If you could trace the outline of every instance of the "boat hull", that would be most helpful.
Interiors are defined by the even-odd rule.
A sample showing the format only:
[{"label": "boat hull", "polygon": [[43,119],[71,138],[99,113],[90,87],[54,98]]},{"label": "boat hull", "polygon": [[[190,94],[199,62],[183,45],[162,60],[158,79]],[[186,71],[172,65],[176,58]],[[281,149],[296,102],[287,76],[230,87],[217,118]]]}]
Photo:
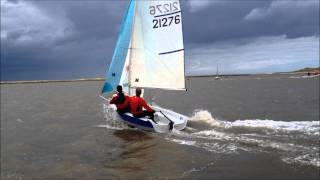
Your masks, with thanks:
[{"label": "boat hull", "polygon": [[[189,118],[185,116],[180,114],[160,107],[151,107],[156,110],[155,116],[154,121],[155,119],[155,122],[150,119],[146,118],[138,118],[134,117],[131,113],[121,113],[123,114],[118,113],[120,119],[127,124],[143,130],[157,132],[161,133],[165,133],[169,132],[174,129],[175,130],[182,130],[186,127],[188,119]],[[174,123],[173,124],[173,129],[170,129],[170,122]]]},{"label": "boat hull", "polygon": [[154,131],[154,128],[152,124],[149,119],[143,118],[136,118],[131,115],[133,114],[127,113],[122,114],[118,113],[119,116],[121,120],[128,124],[138,128],[141,129],[148,131]]}]

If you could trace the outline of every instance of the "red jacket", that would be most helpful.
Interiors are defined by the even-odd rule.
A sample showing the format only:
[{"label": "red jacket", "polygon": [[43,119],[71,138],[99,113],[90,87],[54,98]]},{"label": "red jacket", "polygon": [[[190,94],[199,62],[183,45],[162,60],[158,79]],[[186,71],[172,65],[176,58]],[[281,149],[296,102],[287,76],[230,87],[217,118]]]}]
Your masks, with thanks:
[{"label": "red jacket", "polygon": [[134,97],[130,97],[130,112],[134,115],[139,115],[143,112],[143,108],[144,108],[149,112],[154,112],[154,110],[149,107],[143,98],[135,96]]},{"label": "red jacket", "polygon": [[130,97],[125,95],[125,99],[124,103],[120,104],[122,103],[118,103],[118,95],[114,95],[111,100],[110,103],[111,104],[115,104],[117,108],[117,110],[121,110],[126,108],[129,107],[129,103]]}]

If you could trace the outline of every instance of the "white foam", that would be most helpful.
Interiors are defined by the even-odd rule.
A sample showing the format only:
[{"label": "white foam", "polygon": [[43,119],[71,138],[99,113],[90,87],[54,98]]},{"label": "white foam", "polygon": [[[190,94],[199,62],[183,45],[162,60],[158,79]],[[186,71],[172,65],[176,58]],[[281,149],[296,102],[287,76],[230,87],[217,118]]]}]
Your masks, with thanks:
[{"label": "white foam", "polygon": [[193,168],[189,170],[184,172],[181,177],[181,178],[186,176],[190,174],[195,172],[199,172],[204,170],[208,168],[209,167],[214,165],[214,162],[212,162],[208,163],[206,166],[202,166],[197,168]]},{"label": "white foam", "polygon": [[306,78],[310,78],[319,77],[320,75],[319,73],[318,75],[314,75],[306,76],[308,75],[300,76],[290,76],[289,78],[299,79],[303,78],[301,79]]},{"label": "white foam", "polygon": [[109,129],[118,130],[123,130],[124,128],[112,126],[107,124],[103,124],[105,125],[98,125],[97,127],[105,128]]},{"label": "white foam", "polygon": [[309,165],[317,167],[320,167],[320,161],[319,157],[316,158],[309,154],[305,154],[297,157],[283,157],[281,158],[282,160],[283,161],[290,164],[294,164],[296,163],[304,165]]},{"label": "white foam", "polygon": [[208,151],[217,153],[228,154],[236,153],[238,148],[235,144],[231,143],[227,144],[218,143],[214,143],[210,142],[211,143],[203,143],[198,145],[198,146],[203,148]]},{"label": "white foam", "polygon": [[20,118],[16,119],[17,122],[21,123],[25,122],[21,119]]},{"label": "white foam", "polygon": [[120,118],[116,111],[115,106],[111,105],[109,105],[102,103],[102,105],[105,121],[106,119],[106,124],[97,126],[99,127],[103,127],[109,129],[115,130],[119,130],[126,129],[127,127],[125,123],[118,119]]},{"label": "white foam", "polygon": [[179,139],[169,139],[169,140],[179,144],[192,146],[196,144],[196,141],[181,140]]},{"label": "white foam", "polygon": [[206,138],[208,137],[212,139],[225,139],[230,140],[229,138],[231,137],[226,133],[221,132],[214,130],[204,130],[206,131],[202,131],[194,133],[193,134],[200,138]]},{"label": "white foam", "polygon": [[256,136],[252,133],[248,138],[246,134],[238,134],[216,131],[218,130],[206,130],[204,131],[195,132],[190,134],[186,133],[181,133],[177,134],[176,139],[170,139],[171,141],[187,145],[198,147],[214,153],[222,153],[224,154],[237,153],[240,149],[244,151],[251,152],[268,152],[276,150],[279,154],[282,161],[286,163],[296,163],[302,165],[308,165],[318,167],[320,167],[319,148],[313,144],[305,145],[307,144],[298,144],[291,142],[283,142],[279,141],[271,135],[269,136],[264,136],[261,140],[259,134]]},{"label": "white foam", "polygon": [[[288,163],[296,163],[302,165],[308,165],[318,167],[320,167],[319,148],[314,144],[315,138],[319,137],[320,127],[320,121],[294,121],[290,122],[282,121],[254,119],[252,120],[238,120],[231,122],[219,120],[214,118],[211,113],[205,110],[196,110],[194,114],[188,121],[202,123],[208,125],[205,129],[197,129],[191,126],[192,131],[174,132],[171,135],[170,140],[177,143],[188,145],[204,149],[211,152],[227,154],[230,153],[237,153],[239,149],[249,152],[270,152],[277,151],[279,154],[282,161]],[[310,144],[306,143],[310,140]],[[284,137],[288,140],[282,138]]]},{"label": "white foam", "polygon": [[189,121],[198,122],[203,122],[212,126],[220,126],[223,124],[218,120],[217,120],[214,118],[212,116],[210,112],[206,110],[196,110],[194,114],[189,120]]},{"label": "white foam", "polygon": [[257,119],[255,120],[239,120],[232,122],[224,122],[225,127],[228,128],[240,127],[253,128],[268,129],[277,131],[298,132],[310,135],[319,135],[320,127],[320,121],[294,121],[288,122],[284,121],[264,120]]},{"label": "white foam", "polygon": [[196,110],[194,114],[190,119],[189,121],[206,123],[207,124],[214,127],[222,127],[227,129],[236,128],[244,128],[261,129],[265,129],[277,131],[290,132],[297,132],[309,135],[313,135],[318,136],[320,133],[320,121],[293,121],[289,122],[283,121],[267,120],[269,119],[263,120],[259,119],[251,120],[237,120],[233,122],[223,121],[214,118],[209,111],[205,110]]}]

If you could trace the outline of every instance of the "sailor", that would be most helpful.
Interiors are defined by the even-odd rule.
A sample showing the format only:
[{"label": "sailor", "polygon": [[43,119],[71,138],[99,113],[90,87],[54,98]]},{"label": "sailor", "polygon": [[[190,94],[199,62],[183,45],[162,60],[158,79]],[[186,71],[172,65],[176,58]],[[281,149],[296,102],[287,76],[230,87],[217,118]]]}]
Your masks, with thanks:
[{"label": "sailor", "polygon": [[117,91],[118,93],[113,95],[112,100],[111,98],[110,104],[115,104],[117,108],[117,112],[122,113],[130,112],[129,105],[129,103],[130,97],[124,94],[122,90],[122,86],[120,85],[117,86]]},{"label": "sailor", "polygon": [[155,111],[151,108],[150,108],[142,97],[140,97],[141,93],[141,89],[140,88],[136,88],[136,96],[130,97],[130,111],[133,115],[133,116],[138,118],[147,116],[154,121],[154,115]]}]

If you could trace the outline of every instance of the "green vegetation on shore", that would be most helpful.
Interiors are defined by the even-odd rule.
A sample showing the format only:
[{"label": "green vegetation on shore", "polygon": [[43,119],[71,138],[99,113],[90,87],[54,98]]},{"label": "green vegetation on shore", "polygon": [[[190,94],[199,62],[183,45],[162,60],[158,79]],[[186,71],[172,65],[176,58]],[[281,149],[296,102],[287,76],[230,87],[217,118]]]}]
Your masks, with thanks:
[{"label": "green vegetation on shore", "polygon": [[308,67],[298,70],[292,72],[307,72],[320,71],[320,67],[313,68]]}]

